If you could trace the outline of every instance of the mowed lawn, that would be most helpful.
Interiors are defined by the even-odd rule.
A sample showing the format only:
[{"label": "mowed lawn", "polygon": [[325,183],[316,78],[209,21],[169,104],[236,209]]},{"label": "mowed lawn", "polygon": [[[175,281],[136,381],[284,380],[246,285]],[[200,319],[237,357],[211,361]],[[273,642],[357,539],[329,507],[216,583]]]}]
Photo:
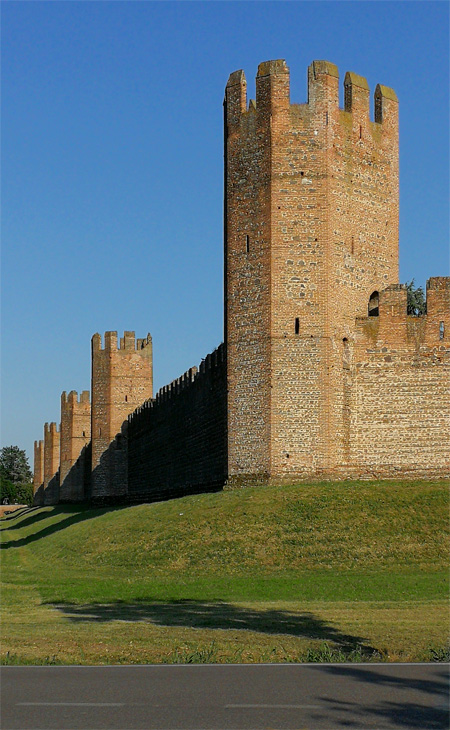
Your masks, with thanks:
[{"label": "mowed lawn", "polygon": [[351,481],[264,487],[253,487],[111,510],[71,506],[22,510],[0,520],[2,543],[2,663],[55,663],[74,664],[180,662],[423,661],[448,659],[448,606],[449,490],[446,481]]}]

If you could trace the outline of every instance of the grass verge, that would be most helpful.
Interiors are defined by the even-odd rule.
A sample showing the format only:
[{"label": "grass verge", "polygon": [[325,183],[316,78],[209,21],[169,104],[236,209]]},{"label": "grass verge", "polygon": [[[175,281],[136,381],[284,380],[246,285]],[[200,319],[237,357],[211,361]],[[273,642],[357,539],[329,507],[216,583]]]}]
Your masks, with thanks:
[{"label": "grass verge", "polygon": [[430,661],[448,659],[448,574],[445,557],[448,547],[448,485],[438,482],[349,482],[243,489],[237,492],[200,495],[162,503],[109,510],[75,506],[25,510],[0,522],[2,537],[3,618],[2,661],[9,664],[71,664],[179,662],[398,661]]}]

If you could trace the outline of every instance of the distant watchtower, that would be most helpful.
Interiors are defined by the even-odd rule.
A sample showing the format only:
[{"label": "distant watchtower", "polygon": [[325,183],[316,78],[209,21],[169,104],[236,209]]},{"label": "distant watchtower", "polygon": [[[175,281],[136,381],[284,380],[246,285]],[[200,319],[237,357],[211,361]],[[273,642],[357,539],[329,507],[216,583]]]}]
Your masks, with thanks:
[{"label": "distant watchtower", "polygon": [[86,457],[91,434],[91,411],[89,391],[83,391],[78,399],[77,391],[72,391],[68,394],[64,391],[61,396],[61,427],[60,450],[60,502],[67,502],[82,501],[85,497],[85,483],[88,478],[88,466]]},{"label": "distant watchtower", "polygon": [[93,499],[114,498],[127,494],[127,462],[125,446],[123,440],[126,435],[124,431],[128,415],[145,401],[152,397],[153,385],[152,356],[152,340],[149,333],[145,339],[135,339],[135,333],[126,331],[118,344],[117,332],[106,332],[104,346],[102,350],[101,335],[95,334],[92,338],[92,456],[91,495]]},{"label": "distant watchtower", "polygon": [[264,478],[314,474],[332,474],[345,457],[347,446],[343,415],[345,409],[343,366],[346,342],[357,316],[366,316],[371,295],[398,281],[398,103],[394,91],[378,84],[375,91],[375,121],[369,119],[369,89],[365,78],[349,72],[344,79],[345,109],[339,109],[339,74],[336,66],[326,61],[314,61],[308,69],[308,103],[290,104],[289,71],[284,59],[260,63],[256,80],[256,99],[247,106],[245,73],[239,70],[230,75],[225,94],[225,328],[228,364],[228,470],[231,481],[250,474]]}]

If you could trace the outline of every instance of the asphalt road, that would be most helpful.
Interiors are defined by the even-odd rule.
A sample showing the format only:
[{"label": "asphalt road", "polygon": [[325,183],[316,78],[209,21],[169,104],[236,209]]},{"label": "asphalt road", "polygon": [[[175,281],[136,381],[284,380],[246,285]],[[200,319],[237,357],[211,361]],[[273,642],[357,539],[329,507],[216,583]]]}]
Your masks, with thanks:
[{"label": "asphalt road", "polygon": [[449,666],[441,664],[373,664],[353,665],[190,665],[79,667],[1,667],[2,713],[1,730],[142,730],[203,730],[292,729],[299,730],[418,729],[448,729]]}]

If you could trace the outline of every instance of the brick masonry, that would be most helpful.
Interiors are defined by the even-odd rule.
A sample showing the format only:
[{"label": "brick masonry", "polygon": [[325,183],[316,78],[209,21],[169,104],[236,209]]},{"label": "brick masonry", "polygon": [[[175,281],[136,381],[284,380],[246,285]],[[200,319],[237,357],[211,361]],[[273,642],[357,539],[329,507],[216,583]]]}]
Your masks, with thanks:
[{"label": "brick masonry", "polygon": [[106,332],[103,350],[100,335],[95,333],[92,340],[92,467],[90,497],[96,500],[107,498],[125,498],[127,493],[127,473],[126,432],[128,415],[145,401],[152,398],[153,388],[152,341],[149,334],[146,339],[136,339],[134,332],[127,331],[118,343],[116,332]]},{"label": "brick masonry", "polygon": [[44,440],[34,441],[34,462],[33,487],[34,503],[43,503],[43,492],[44,470]]},{"label": "brick masonry", "polygon": [[164,499],[191,493],[222,488],[227,474],[226,411],[226,365],[223,344],[202,362],[199,369],[193,368],[168,386],[161,389],[154,400],[150,400],[129,417],[128,436],[128,501],[147,501]]},{"label": "brick masonry", "polygon": [[315,60],[308,69],[308,98],[305,104],[291,104],[289,70],[284,59],[260,63],[256,80],[256,100],[247,102],[245,72],[232,72],[225,90],[224,309],[224,343],[201,363],[152,397],[152,339],[135,340],[134,332],[125,332],[119,343],[115,331],[92,337],[92,400],[89,444],[89,399],[86,391],[79,402],[74,392],[62,397],[60,469],[56,424],[46,425],[43,442],[35,443],[35,501],[90,499],[97,503],[152,500],[252,481],[288,482],[309,478],[449,476],[450,445],[450,278],[434,277],[427,282],[427,315],[420,317],[407,316],[406,287],[398,283],[399,150],[398,139],[398,101],[394,90],[378,84],[374,92],[374,121],[369,118],[370,93],[366,79],[350,71],[344,77],[344,109],[339,108],[339,71],[333,63]]},{"label": "brick masonry", "polygon": [[77,391],[72,391],[68,394],[64,391],[61,396],[60,477],[60,502],[74,502],[84,500],[86,489],[89,483],[89,475],[91,464],[87,462],[86,456],[91,438],[91,408],[89,391],[83,391],[78,399]]},{"label": "brick masonry", "polygon": [[59,475],[60,453],[60,432],[56,423],[52,422],[44,424],[44,467],[43,490],[43,505],[50,505],[57,504],[59,500]]}]

